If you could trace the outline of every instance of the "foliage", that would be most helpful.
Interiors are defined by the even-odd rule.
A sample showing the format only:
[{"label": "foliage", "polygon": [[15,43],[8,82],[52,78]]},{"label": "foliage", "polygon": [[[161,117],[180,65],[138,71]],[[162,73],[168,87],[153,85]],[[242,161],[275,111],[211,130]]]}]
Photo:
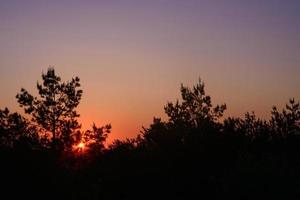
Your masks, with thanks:
[{"label": "foliage", "polygon": [[198,131],[193,131],[191,130],[210,129],[214,129],[220,126],[218,120],[222,117],[224,112],[226,109],[226,104],[218,105],[214,107],[212,104],[211,97],[207,95],[204,89],[204,82],[199,78],[198,83],[191,89],[181,84],[181,94],[182,100],[181,104],[177,99],[176,103],[169,102],[165,107],[165,112],[169,118],[167,122],[162,122],[160,118],[154,118],[153,122],[148,129],[144,128],[142,134],[148,145],[157,145],[161,147],[176,146],[180,148],[179,146],[186,144],[195,140],[195,137],[201,137],[201,134],[192,134]]},{"label": "foliage", "polygon": [[182,103],[178,103],[178,99],[175,104],[170,102],[165,106],[165,112],[168,116],[170,121],[175,124],[182,123],[192,127],[201,127],[205,123],[214,122],[224,115],[223,114],[226,109],[226,104],[218,105],[214,107],[212,106],[211,97],[206,94],[204,88],[204,83],[200,78],[199,81],[192,89],[181,84],[181,91]]},{"label": "foliage", "polygon": [[10,112],[7,107],[3,110],[0,110],[0,144],[4,146],[14,148],[18,147],[18,145],[25,145],[30,148],[35,147],[36,147],[39,142],[39,138],[36,129],[32,126],[30,124],[26,119],[19,114],[17,113],[10,113]]},{"label": "foliage", "polygon": [[[168,117],[165,122],[160,118],[154,117],[152,124],[147,128],[143,127],[141,134],[135,138],[123,140],[116,140],[106,148],[105,142],[111,130],[110,124],[98,127],[94,124],[92,129],[78,134],[75,144],[83,142],[87,148],[79,154],[75,152],[65,151],[60,156],[53,154],[52,149],[42,148],[35,148],[31,145],[28,151],[17,151],[21,140],[26,137],[27,144],[44,144],[39,131],[43,130],[52,133],[54,127],[37,122],[44,117],[51,124],[51,114],[57,104],[53,104],[49,107],[45,106],[47,101],[52,101],[50,97],[38,99],[23,91],[19,98],[26,112],[33,114],[33,122],[27,120],[17,113],[10,113],[8,109],[0,110],[0,153],[1,163],[0,174],[5,186],[13,185],[15,191],[22,187],[30,197],[35,196],[39,199],[46,194],[52,198],[77,199],[185,199],[200,198],[219,199],[223,198],[240,199],[274,198],[289,199],[298,199],[300,195],[299,189],[300,169],[300,108],[299,103],[292,98],[282,111],[273,106],[270,120],[261,119],[252,112],[247,112],[243,118],[237,117],[231,117],[221,120],[227,105],[213,106],[210,96],[206,95],[204,88],[204,83],[200,80],[192,89],[181,85],[182,102],[168,103],[164,109]],[[62,139],[63,134],[73,135],[72,126],[65,128],[55,128],[55,137],[65,144],[68,139]],[[64,116],[59,125],[64,124],[72,117]],[[41,113],[36,109],[42,109]],[[2,187],[4,192],[8,191]]]},{"label": "foliage", "polygon": [[106,125],[101,127],[98,127],[94,124],[93,123],[92,130],[88,130],[83,133],[81,141],[86,144],[89,150],[97,154],[98,153],[102,153],[105,147],[104,144],[108,136],[108,135],[111,131],[111,125],[109,124]]},{"label": "foliage", "polygon": [[270,121],[271,129],[272,127],[272,132],[277,135],[285,137],[289,135],[298,134],[300,134],[300,107],[299,102],[296,103],[294,99],[290,99],[288,104],[286,104],[286,108],[281,111],[283,112],[279,112],[276,106],[273,107],[272,112],[272,117]]},{"label": "foliage", "polygon": [[41,85],[38,81],[37,86],[39,97],[34,97],[26,90],[22,88],[20,93],[16,96],[21,107],[24,107],[25,112],[31,115],[32,119],[44,136],[45,143],[47,146],[47,140],[50,144],[49,145],[62,148],[70,148],[74,141],[74,134],[78,134],[77,130],[81,127],[76,119],[80,116],[75,110],[79,103],[82,95],[82,90],[77,89],[80,85],[80,79],[77,77],[71,79],[73,80],[66,82],[62,82],[60,77],[55,74],[55,70],[53,68],[49,68],[46,74],[42,74],[43,81]]}]

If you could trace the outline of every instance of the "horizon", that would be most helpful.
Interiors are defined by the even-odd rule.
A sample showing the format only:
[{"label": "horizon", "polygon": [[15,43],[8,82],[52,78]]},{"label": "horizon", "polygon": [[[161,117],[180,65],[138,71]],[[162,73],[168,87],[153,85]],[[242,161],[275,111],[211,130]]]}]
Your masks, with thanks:
[{"label": "horizon", "polygon": [[271,109],[270,105],[275,105],[281,108],[291,98],[300,99],[299,87],[300,61],[300,17],[297,13],[300,8],[300,1],[291,1],[230,1],[219,3],[209,1],[197,1],[191,0],[186,2],[176,1],[154,1],[150,3],[134,1],[123,2],[119,1],[111,2],[104,1],[84,3],[69,1],[36,2],[32,1],[22,2],[12,1],[0,3],[1,44],[0,51],[0,67],[1,79],[0,93],[5,94],[0,100],[0,108],[8,107],[12,111],[20,111],[15,96],[22,87],[36,95],[36,81],[41,80],[41,73],[46,71],[49,66],[54,66],[58,75],[65,81],[77,75],[81,80],[83,97],[78,109],[83,129],[88,129],[93,122],[99,125],[112,123],[112,132],[109,136],[109,140],[135,137],[143,127],[147,127],[152,121],[153,117],[166,117],[163,108],[169,100],[173,102],[180,98],[180,85],[193,86],[200,76],[205,83],[207,94],[211,96],[214,105],[226,103],[228,108],[225,112],[225,116],[243,116],[246,111],[253,111],[261,118],[269,118]]}]

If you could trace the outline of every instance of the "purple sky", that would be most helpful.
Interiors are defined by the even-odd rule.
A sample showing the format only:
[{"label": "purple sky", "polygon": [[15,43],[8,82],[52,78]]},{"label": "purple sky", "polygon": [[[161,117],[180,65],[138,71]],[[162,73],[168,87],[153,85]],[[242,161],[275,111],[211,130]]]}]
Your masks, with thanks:
[{"label": "purple sky", "polygon": [[19,110],[15,96],[22,86],[34,93],[36,82],[41,76],[42,71],[46,71],[49,66],[54,66],[63,79],[67,80],[76,75],[81,78],[84,94],[79,110],[84,128],[88,128],[93,121],[97,124],[112,123],[113,131],[111,138],[120,138],[136,136],[142,125],[147,126],[152,120],[153,116],[165,117],[163,113],[163,106],[169,101],[173,101],[179,98],[179,84],[193,85],[201,75],[207,86],[207,93],[211,95],[214,103],[227,103],[228,107],[227,115],[241,116],[244,112],[255,110],[260,117],[268,117],[272,105],[282,106],[291,96],[300,99],[300,0],[228,0],[224,1],[204,0],[157,0],[145,1],[137,0],[77,1],[73,0],[41,1],[24,0],[17,1],[11,0],[7,1],[1,0],[0,5],[0,94],[0,108],[7,107],[14,111]]}]

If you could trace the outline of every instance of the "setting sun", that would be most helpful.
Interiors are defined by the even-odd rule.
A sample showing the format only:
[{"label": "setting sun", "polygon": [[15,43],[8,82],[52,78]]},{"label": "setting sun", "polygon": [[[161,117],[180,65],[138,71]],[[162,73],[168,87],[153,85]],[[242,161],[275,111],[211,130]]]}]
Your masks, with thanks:
[{"label": "setting sun", "polygon": [[83,150],[85,148],[85,144],[82,142],[80,142],[77,146],[77,148]]},{"label": "setting sun", "polygon": [[82,142],[78,143],[78,144],[73,146],[73,151],[78,153],[81,152],[85,151],[86,147],[85,143],[83,142]]},{"label": "setting sun", "polygon": [[22,0],[0,0],[0,157],[1,197],[13,199],[38,199],[42,198],[83,200],[106,199],[198,199],[207,197],[213,199],[278,199],[300,199],[300,16],[300,0],[150,0],[56,0],[52,1]]}]

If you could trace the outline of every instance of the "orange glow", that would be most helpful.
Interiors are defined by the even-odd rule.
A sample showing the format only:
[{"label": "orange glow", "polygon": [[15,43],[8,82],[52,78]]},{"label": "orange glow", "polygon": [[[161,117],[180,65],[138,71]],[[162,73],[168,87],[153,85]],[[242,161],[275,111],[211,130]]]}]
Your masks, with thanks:
[{"label": "orange glow", "polygon": [[77,146],[77,148],[83,150],[85,148],[85,144],[82,142],[80,142]]},{"label": "orange glow", "polygon": [[[1,32],[0,37],[0,94],[0,108],[8,107],[12,112],[19,112],[25,116],[24,109],[19,107],[15,97],[22,87],[37,96],[36,82],[41,80],[41,73],[46,72],[49,65],[54,65],[57,75],[61,77],[63,82],[68,81],[73,77],[79,76],[83,95],[77,110],[81,117],[83,131],[91,128],[94,121],[99,127],[111,122],[112,131],[108,136],[108,144],[117,139],[135,138],[143,128],[152,123],[153,117],[165,117],[164,106],[169,102],[174,102],[181,99],[180,84],[192,87],[200,76],[206,84],[206,93],[212,97],[213,104],[228,104],[227,116],[244,116],[245,112],[254,110],[258,116],[269,118],[271,106],[283,104],[290,97],[300,98],[299,87],[300,83],[299,50],[299,30],[295,24],[300,17],[295,6],[291,6],[293,1],[279,1],[275,4],[267,3],[257,4],[249,0],[249,6],[232,0],[218,5],[209,1],[169,1],[150,1],[139,1],[131,4],[126,1],[94,1],[87,3],[79,1],[71,5],[67,3],[58,4],[49,0],[47,4],[26,2],[26,9],[19,3],[12,1],[0,1]],[[48,9],[55,8],[55,15]],[[280,7],[280,15],[276,12]],[[76,141],[74,149],[78,149]],[[89,145],[85,143],[87,150]]]},{"label": "orange glow", "polygon": [[78,144],[73,146],[73,151],[77,153],[82,153],[86,150],[86,146],[84,142],[82,142],[78,143]]}]

